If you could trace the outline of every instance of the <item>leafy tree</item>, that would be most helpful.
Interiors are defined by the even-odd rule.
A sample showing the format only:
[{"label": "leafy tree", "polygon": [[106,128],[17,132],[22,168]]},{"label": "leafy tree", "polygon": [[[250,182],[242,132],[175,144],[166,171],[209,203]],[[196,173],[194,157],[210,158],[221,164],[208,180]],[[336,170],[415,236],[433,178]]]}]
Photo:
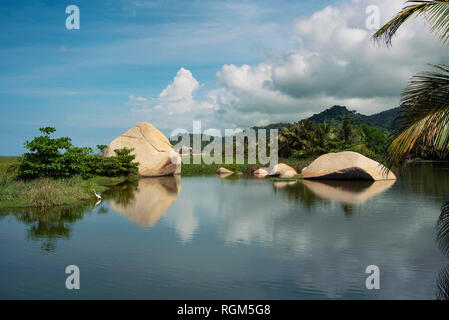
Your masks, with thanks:
[{"label": "leafy tree", "polygon": [[364,134],[367,147],[377,154],[382,154],[385,150],[386,145],[387,141],[386,138],[386,134],[377,128],[366,124],[361,124],[360,127]]},{"label": "leafy tree", "polygon": [[99,152],[103,152],[107,147],[107,145],[97,145],[97,148],[101,151]]},{"label": "leafy tree", "polygon": [[342,127],[341,134],[343,139],[347,144],[351,144],[354,133],[354,123],[352,119],[347,117],[346,119],[345,117]]},{"label": "leafy tree", "polygon": [[72,145],[71,139],[67,137],[51,138],[50,134],[54,133],[56,129],[52,127],[45,127],[39,129],[43,135],[35,137],[32,141],[25,141],[25,148],[30,150],[22,156],[19,166],[18,172],[18,176],[23,179],[31,179],[41,177],[63,178],[78,174],[85,175],[87,168],[83,162],[83,158],[92,151],[88,148],[77,148]]},{"label": "leafy tree", "polygon": [[[53,138],[49,136],[56,131],[53,127],[39,128],[43,135],[35,137],[32,141],[26,141],[25,146],[28,150],[21,158],[18,170],[18,177],[22,179],[32,179],[41,177],[60,178],[66,178],[79,175],[85,178],[93,175],[114,176],[125,176],[137,174],[138,163],[134,162],[135,156],[131,154],[132,149],[126,148],[113,150],[117,153],[115,157],[105,157],[92,155],[93,150],[90,148],[73,146],[69,137]],[[102,150],[103,145],[98,145],[99,149]]]}]

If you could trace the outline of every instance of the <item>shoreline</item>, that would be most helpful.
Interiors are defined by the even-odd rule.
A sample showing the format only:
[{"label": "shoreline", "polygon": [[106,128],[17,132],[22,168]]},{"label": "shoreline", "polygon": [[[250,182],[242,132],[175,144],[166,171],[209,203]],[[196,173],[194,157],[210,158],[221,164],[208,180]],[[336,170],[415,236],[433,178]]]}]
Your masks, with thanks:
[{"label": "shoreline", "polygon": [[[0,209],[9,209],[49,208],[71,206],[97,200],[92,191],[102,192],[106,192],[110,190],[115,186],[125,183],[132,183],[141,179],[152,178],[150,177],[135,176],[125,177],[114,177],[96,176],[86,179],[80,177],[76,177],[65,179],[53,179],[45,178],[28,181],[15,180],[13,172],[16,168],[18,157],[12,157],[0,156]],[[257,169],[265,166],[257,164],[214,164],[206,164],[203,162],[199,164],[193,164],[191,160],[191,164],[182,164],[180,177],[216,176],[216,170],[221,167],[233,171],[233,174],[225,178],[253,177],[252,173]],[[313,159],[304,159],[280,158],[278,163],[284,163],[290,165],[299,173],[296,177],[288,179],[284,179],[277,177],[265,177],[264,179],[274,182],[285,181],[298,181],[302,180],[301,172],[302,168],[306,167]],[[447,163],[447,160],[430,160],[414,159],[406,161],[409,163]]]},{"label": "shoreline", "polygon": [[107,177],[97,176],[87,179],[83,179],[79,176],[65,179],[60,179],[42,178],[29,181],[23,181],[15,179],[13,175],[0,172],[0,209],[27,209],[31,208],[40,209],[45,209],[57,207],[70,206],[96,201],[93,189],[97,192],[106,192],[114,187],[127,182],[132,183],[138,179],[134,176],[130,177]]}]

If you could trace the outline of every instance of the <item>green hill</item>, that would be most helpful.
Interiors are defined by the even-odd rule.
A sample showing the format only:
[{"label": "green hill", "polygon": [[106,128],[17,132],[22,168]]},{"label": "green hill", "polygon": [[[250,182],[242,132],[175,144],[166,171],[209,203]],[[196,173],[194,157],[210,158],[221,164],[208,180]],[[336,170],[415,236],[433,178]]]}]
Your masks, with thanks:
[{"label": "green hill", "polygon": [[381,129],[390,131],[392,128],[394,120],[398,114],[400,107],[395,108],[371,115],[370,116],[364,115],[352,110],[348,110],[345,106],[340,106],[336,105],[319,113],[312,116],[309,119],[316,123],[322,123],[326,122],[331,125],[338,126],[342,124],[345,118],[349,118],[353,120],[356,124],[362,124],[364,123],[368,125],[377,127]]},{"label": "green hill", "polygon": [[[310,117],[309,119],[318,124],[327,123],[334,127],[339,127],[347,117],[353,120],[357,124],[365,124],[376,127],[384,131],[391,131],[394,120],[399,113],[400,107],[390,109],[371,115],[364,115],[352,110],[347,109],[347,107],[336,105]],[[253,127],[253,129],[281,129],[291,124],[289,123],[282,122],[280,123],[275,123],[264,126]]]},{"label": "green hill", "polygon": [[390,131],[393,129],[394,120],[395,120],[398,115],[400,111],[401,107],[397,107],[395,108],[389,109],[376,114],[370,115],[372,116],[367,116],[368,119],[371,123],[371,125],[386,129]]}]

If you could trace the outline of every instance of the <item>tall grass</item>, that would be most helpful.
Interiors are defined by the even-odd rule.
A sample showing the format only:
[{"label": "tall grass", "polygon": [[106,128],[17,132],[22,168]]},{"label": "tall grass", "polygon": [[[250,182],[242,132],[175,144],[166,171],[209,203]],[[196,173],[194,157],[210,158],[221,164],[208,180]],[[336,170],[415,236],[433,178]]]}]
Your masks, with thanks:
[{"label": "tall grass", "polygon": [[125,177],[111,177],[95,176],[86,180],[78,176],[70,178],[62,179],[42,178],[30,180],[23,180],[16,178],[19,157],[0,157],[0,208],[24,207],[43,208],[53,207],[63,205],[71,205],[86,200],[96,200],[93,190],[99,192],[106,191],[110,187],[121,183],[125,181],[134,181],[137,177],[132,175]]},{"label": "tall grass", "polygon": [[79,177],[75,177],[70,179],[57,179],[43,178],[29,181],[17,180],[14,176],[0,172],[0,207],[16,206],[37,207],[42,207],[40,208],[69,204],[82,200],[93,199],[93,195],[89,190],[89,185],[86,181]]}]

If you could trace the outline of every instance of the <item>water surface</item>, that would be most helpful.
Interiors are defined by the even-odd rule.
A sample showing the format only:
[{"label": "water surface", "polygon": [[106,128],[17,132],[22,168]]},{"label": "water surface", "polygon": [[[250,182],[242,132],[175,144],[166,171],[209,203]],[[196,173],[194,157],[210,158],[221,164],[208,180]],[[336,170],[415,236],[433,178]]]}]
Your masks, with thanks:
[{"label": "water surface", "polygon": [[[274,182],[264,179],[249,179],[233,176],[222,179],[214,176],[142,179],[135,185],[124,185],[105,196],[105,200],[97,205],[90,203],[76,207],[45,210],[3,210],[0,215],[0,299],[41,299],[103,298],[126,299],[247,299],[431,299],[447,297],[448,278],[447,235],[436,227],[444,202],[449,199],[449,165],[442,163],[421,163],[413,166],[395,182]],[[365,267],[373,264],[379,266],[381,273],[381,290],[365,289]],[[65,289],[66,265],[78,265],[81,272],[81,290]]]}]

